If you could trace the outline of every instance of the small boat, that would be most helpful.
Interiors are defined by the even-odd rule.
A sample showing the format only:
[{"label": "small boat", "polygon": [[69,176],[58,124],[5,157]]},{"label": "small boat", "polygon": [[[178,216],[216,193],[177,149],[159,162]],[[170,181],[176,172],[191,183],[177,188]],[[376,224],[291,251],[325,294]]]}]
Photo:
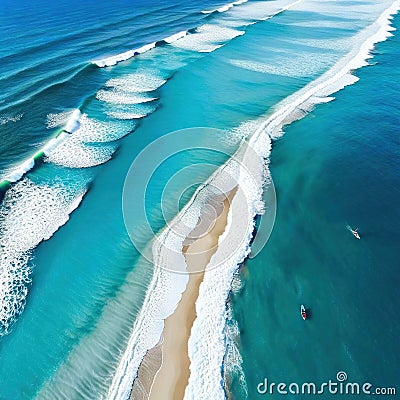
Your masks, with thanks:
[{"label": "small boat", "polygon": [[304,319],[302,320],[306,320],[307,318],[306,310],[304,306],[305,305],[301,305],[301,310],[300,308],[302,318]]},{"label": "small boat", "polygon": [[361,239],[360,234],[358,232],[358,228],[354,229],[352,229],[347,223],[346,227],[354,236],[355,237],[358,239]]},{"label": "small boat", "polygon": [[358,228],[354,229],[356,230],[350,229],[350,230],[353,235],[358,239],[362,239],[361,238],[358,232]]}]

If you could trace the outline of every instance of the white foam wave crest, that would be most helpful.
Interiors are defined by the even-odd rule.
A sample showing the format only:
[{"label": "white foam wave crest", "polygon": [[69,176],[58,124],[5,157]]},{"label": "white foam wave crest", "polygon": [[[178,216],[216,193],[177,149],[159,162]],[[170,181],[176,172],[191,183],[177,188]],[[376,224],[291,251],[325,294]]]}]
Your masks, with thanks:
[{"label": "white foam wave crest", "polygon": [[85,114],[80,117],[78,129],[71,134],[66,134],[59,142],[54,145],[49,144],[45,150],[46,157],[45,161],[72,168],[83,168],[92,167],[106,162],[111,159],[112,155],[116,149],[116,144],[102,145],[91,145],[91,143],[103,143],[116,140],[128,133],[121,124],[115,123],[95,121]]},{"label": "white foam wave crest", "polygon": [[115,88],[121,91],[136,93],[144,93],[154,91],[166,83],[166,79],[163,78],[157,75],[157,72],[152,73],[148,72],[139,72],[130,74],[117,78],[112,78],[106,82],[105,86]]},{"label": "white foam wave crest", "polygon": [[[112,56],[103,59],[97,60],[91,62],[101,68],[106,67],[113,66],[122,61],[125,61],[134,57],[137,55],[142,54],[156,47],[157,42],[153,42],[136,49],[131,50]],[[202,11],[203,14],[207,14],[215,12],[223,12],[228,10],[233,7],[244,3],[249,0],[238,0],[228,4],[215,10],[209,11]],[[182,31],[167,37],[161,40],[169,44],[174,43],[182,39],[188,35],[188,31]],[[213,50],[208,49],[201,52],[209,52],[213,51]],[[214,50],[216,47],[214,45]]]},{"label": "white foam wave crest", "polygon": [[46,124],[46,128],[50,129],[58,127],[64,127],[74,112],[76,110],[68,110],[70,111],[65,111],[58,113],[52,113],[48,114],[46,118],[47,120]]},{"label": "white foam wave crest", "polygon": [[[13,183],[17,182],[28,172],[35,166],[35,157],[41,154],[45,155],[45,162],[52,162],[59,165],[74,168],[79,168],[95,166],[106,162],[111,159],[112,155],[116,149],[117,145],[99,146],[93,146],[92,143],[104,143],[118,140],[130,132],[134,126],[127,127],[121,123],[113,122],[102,122],[89,119],[86,114],[82,114],[78,108],[72,111],[62,112],[58,114],[49,114],[47,117],[47,127],[52,128],[59,126],[64,126],[64,130],[56,137],[51,139],[33,156],[23,162],[16,167],[9,170],[1,178],[0,183],[5,181]],[[154,110],[154,106],[150,109],[140,110],[136,113],[138,118],[145,116]],[[133,119],[131,118],[118,118],[121,119]]]},{"label": "white foam wave crest", "polygon": [[331,54],[318,55],[318,62],[315,62],[315,54],[311,53],[305,54],[298,54],[282,53],[277,56],[275,56],[273,62],[264,63],[242,59],[238,59],[230,60],[229,63],[240,68],[256,72],[275,75],[293,77],[308,77],[319,73],[325,64],[330,62]]},{"label": "white foam wave crest", "polygon": [[[106,121],[101,122],[97,120],[88,117],[86,113],[82,115],[81,122],[82,129],[76,134],[83,142],[88,143],[103,143],[110,142],[118,140],[123,137],[129,132],[127,129],[127,125],[123,123]],[[131,131],[132,129],[132,125],[129,125]]]},{"label": "white foam wave crest", "polygon": [[108,110],[107,115],[115,119],[122,120],[135,120],[140,119],[145,117],[149,114],[145,112],[136,112],[116,111],[109,111]]},{"label": "white foam wave crest", "polygon": [[240,30],[222,26],[215,24],[205,24],[196,29],[195,33],[186,36],[180,40],[174,42],[172,45],[181,49],[202,52],[211,52],[217,49],[230,40],[236,37],[243,35],[245,32]]},{"label": "white foam wave crest", "polygon": [[78,129],[79,129],[80,123],[79,121],[81,116],[82,115],[80,110],[79,109],[75,109],[72,113],[68,120],[64,128],[64,130],[68,132],[68,133],[72,133]]},{"label": "white foam wave crest", "polygon": [[[47,127],[50,128],[65,125],[65,131],[72,132],[79,128],[79,120],[81,116],[81,113],[79,109],[72,110],[74,111],[63,112],[59,114],[49,114],[47,117]],[[4,181],[14,183],[18,181],[35,166],[35,160],[33,156],[23,162],[16,167],[7,172],[4,177]],[[38,154],[42,153],[47,154],[53,151],[68,138],[68,133],[62,132],[55,138],[50,139],[37,153]]]},{"label": "white foam wave crest", "polygon": [[99,67],[107,67],[116,65],[118,62],[125,61],[135,56],[135,55],[142,54],[152,49],[156,46],[156,42],[155,42],[148,44],[136,49],[130,50],[120,54],[103,59],[99,60],[92,61],[92,63],[97,65]]},{"label": "white foam wave crest", "polygon": [[[277,9],[276,2],[266,1],[251,3],[253,7],[247,9],[247,19],[237,20],[235,22],[224,21],[224,27],[216,24],[210,25],[206,24],[197,28],[197,32],[189,34],[189,31],[182,31],[167,37],[161,40],[168,44],[172,44],[183,49],[197,51],[203,53],[207,53],[212,52],[224,45],[218,42],[226,42],[245,33],[233,28],[247,25],[270,18],[288,9],[303,0],[297,0]],[[125,61],[138,55],[149,51],[157,46],[157,41],[136,49],[127,51],[107,58],[92,61],[92,63],[102,68],[116,65],[118,62]],[[206,10],[200,12],[204,14],[221,13],[228,11],[234,7],[248,2],[248,0],[238,0],[216,9],[208,11]],[[265,8],[269,11],[274,10],[266,15]],[[210,27],[211,31],[206,30]],[[228,26],[232,24],[231,28]]]},{"label": "white foam wave crest", "polygon": [[114,88],[114,90],[99,90],[96,94],[96,98],[101,101],[114,104],[139,104],[153,101],[157,99],[156,97],[150,97],[145,95],[128,93]]},{"label": "white foam wave crest", "polygon": [[[142,54],[156,47],[157,43],[158,42],[154,42],[147,45],[145,45],[137,49],[132,50],[113,56],[100,60],[91,61],[99,67],[104,67],[113,66],[117,64],[118,62],[125,61],[136,56],[137,55]],[[172,43],[182,38],[188,34],[188,31],[180,31],[161,40],[168,44]]]},{"label": "white foam wave crest", "polygon": [[149,115],[155,111],[157,107],[157,104],[140,103],[142,104],[130,105],[119,105],[119,107],[114,107],[112,111],[106,111],[106,114],[110,117],[121,120],[134,120],[143,118]]},{"label": "white foam wave crest", "polygon": [[32,157],[21,163],[21,164],[7,172],[5,177],[4,178],[5,181],[12,182],[16,182],[20,179],[29,171],[34,167],[35,162],[33,157]]},{"label": "white foam wave crest", "polygon": [[66,140],[69,136],[68,132],[62,131],[56,138],[52,138],[41,150],[45,155],[49,154],[58,146]]},{"label": "white foam wave crest", "polygon": [[170,44],[171,43],[175,42],[175,41],[180,39],[184,37],[188,34],[188,31],[182,31],[180,32],[179,32],[163,39],[164,41],[165,42]]},{"label": "white foam wave crest", "polygon": [[23,310],[30,280],[29,260],[31,256],[31,252],[41,241],[49,239],[69,218],[69,214],[78,207],[85,192],[75,193],[67,188],[60,185],[51,186],[43,185],[36,185],[26,178],[8,190],[0,207],[0,335],[8,333],[10,326]]},{"label": "white foam wave crest", "polygon": [[227,11],[237,5],[239,5],[247,2],[249,0],[239,0],[225,5],[219,8],[211,10],[207,10],[201,11],[201,13],[206,14],[211,14],[217,12],[221,13]]}]

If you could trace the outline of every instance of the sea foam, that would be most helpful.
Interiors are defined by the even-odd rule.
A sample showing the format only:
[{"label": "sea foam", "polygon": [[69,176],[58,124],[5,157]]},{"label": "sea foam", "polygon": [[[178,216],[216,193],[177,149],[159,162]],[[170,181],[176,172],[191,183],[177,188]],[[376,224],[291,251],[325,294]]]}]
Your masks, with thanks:
[{"label": "sea foam", "polygon": [[114,56],[108,57],[104,59],[92,61],[92,63],[97,65],[99,67],[107,67],[116,65],[118,62],[125,61],[135,56],[136,55],[144,53],[152,49],[156,46],[156,42],[155,42],[148,44],[136,49],[130,50],[123,53],[118,54]]},{"label": "sea foam", "polygon": [[211,52],[221,47],[222,45],[236,37],[244,34],[244,31],[223,26],[215,24],[205,24],[196,29],[196,32],[186,36],[180,40],[173,42],[172,45],[186,50],[201,52]]},{"label": "sea foam", "polygon": [[85,191],[75,192],[69,188],[59,185],[50,186],[44,185],[37,185],[25,178],[8,190],[0,207],[0,335],[8,333],[11,325],[20,314],[24,307],[30,281],[30,269],[29,264],[31,257],[31,252],[41,241],[49,239],[58,229],[68,221],[70,213],[79,206]]},{"label": "sea foam", "polygon": [[[70,134],[65,134],[59,139],[60,143],[58,143],[56,138],[53,146],[51,142],[44,148],[46,157],[45,161],[72,168],[83,168],[92,167],[107,162],[112,156],[116,149],[116,144],[104,144],[110,141],[114,141],[128,133],[127,129],[123,125],[116,123],[95,121],[89,118],[86,114],[80,115],[79,120],[74,117],[75,122],[73,126],[77,128]],[[100,145],[93,145],[93,143],[105,143]]]},{"label": "sea foam", "polygon": [[169,44],[175,42],[175,41],[180,39],[184,37],[188,34],[188,31],[183,31],[179,32],[163,39],[164,41],[165,42]]},{"label": "sea foam", "polygon": [[162,77],[158,76],[157,72],[146,72],[137,72],[132,74],[128,74],[118,78],[113,78],[107,81],[105,85],[107,87],[111,87],[118,90],[127,92],[136,93],[144,93],[154,91],[166,83],[166,79]]}]

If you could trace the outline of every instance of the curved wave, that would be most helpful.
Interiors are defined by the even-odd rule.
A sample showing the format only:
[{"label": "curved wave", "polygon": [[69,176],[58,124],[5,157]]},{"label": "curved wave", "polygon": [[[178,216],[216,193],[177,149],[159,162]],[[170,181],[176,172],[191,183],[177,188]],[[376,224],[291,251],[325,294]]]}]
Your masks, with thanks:
[{"label": "curved wave", "polygon": [[80,126],[79,120],[81,116],[80,110],[76,108],[70,115],[63,130],[58,133],[56,137],[51,139],[31,157],[20,164],[16,167],[10,170],[5,172],[5,175],[0,182],[0,187],[12,183],[18,182],[24,175],[35,167],[35,165],[39,164],[44,155],[48,155],[68,138],[68,134],[75,132]]},{"label": "curved wave", "polygon": [[118,62],[125,61],[135,56],[146,52],[150,50],[156,46],[156,42],[151,42],[153,43],[148,44],[136,49],[130,50],[120,54],[103,59],[99,60],[95,60],[91,62],[99,67],[107,67],[116,65]]},{"label": "curved wave", "polygon": [[145,72],[136,72],[138,73],[128,74],[118,78],[112,78],[106,82],[105,86],[127,92],[138,93],[145,93],[155,91],[167,82],[167,80],[157,74],[153,74]]},{"label": "curved wave", "polygon": [[133,130],[128,130],[125,124],[118,122],[101,122],[88,117],[87,114],[81,114],[79,110],[76,110],[69,119],[67,127],[69,123],[73,129],[67,133],[66,127],[62,135],[62,139],[53,143],[50,141],[46,147],[42,149],[46,157],[44,161],[71,168],[84,168],[93,167],[104,163],[110,160],[117,147],[117,143],[109,143],[118,140]]},{"label": "curved wave", "polygon": [[[47,120],[47,128],[61,127],[56,136],[52,138],[31,157],[14,168],[4,172],[0,179],[0,188],[4,190],[12,183],[16,183],[43,160],[68,167],[77,168],[95,166],[109,161],[116,149],[116,145],[98,147],[90,146],[93,142],[103,143],[117,140],[132,131],[132,123],[129,128],[115,123],[102,123],[89,120],[86,115],[82,114],[80,109],[56,114],[49,114]],[[134,120],[143,118],[155,111],[158,106],[154,103],[157,98],[147,94],[153,92],[166,83],[166,79],[156,74],[146,72],[126,75],[122,77],[109,79],[105,84],[105,88],[97,92],[96,96],[98,100],[117,105],[113,110],[106,111],[106,115],[119,120]],[[97,135],[93,134],[96,129]],[[107,125],[107,129],[102,127]]]},{"label": "curved wave", "polygon": [[63,225],[68,221],[70,215],[79,205],[86,190],[71,193],[70,187],[57,186],[37,185],[28,179],[24,179],[9,190],[6,194],[0,209],[0,281],[2,285],[0,292],[0,336],[8,333],[13,323],[23,310],[28,290],[27,286],[30,282],[30,273],[31,251],[41,242],[48,239]]}]

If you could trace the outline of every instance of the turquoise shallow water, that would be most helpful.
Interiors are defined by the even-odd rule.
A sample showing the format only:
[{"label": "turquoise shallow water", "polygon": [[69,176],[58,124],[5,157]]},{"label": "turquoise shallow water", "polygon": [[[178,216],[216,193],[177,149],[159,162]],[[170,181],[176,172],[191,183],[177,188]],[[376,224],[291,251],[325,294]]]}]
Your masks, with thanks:
[{"label": "turquoise shallow water", "polygon": [[[400,362],[397,336],[399,331],[398,307],[399,263],[397,248],[400,192],[399,187],[399,143],[397,134],[399,117],[393,105],[398,102],[399,38],[395,37],[377,47],[372,66],[356,72],[361,81],[336,95],[333,102],[320,106],[304,119],[288,127],[284,137],[274,144],[271,159],[271,170],[277,192],[277,218],[271,238],[259,256],[246,262],[241,273],[243,289],[232,297],[233,308],[240,330],[240,348],[243,358],[243,368],[250,400],[272,396],[257,393],[257,385],[266,378],[271,382],[295,383],[336,381],[338,371],[347,372],[349,382],[370,382],[374,387],[398,387],[398,373]],[[345,227],[347,223],[360,229],[362,239],[358,242]],[[299,308],[302,303],[309,309],[310,319],[305,322],[300,317]],[[234,398],[242,398],[243,390],[235,384]],[[398,16],[393,24],[399,25]],[[360,398],[372,398],[361,394]]]},{"label": "turquoise shallow water", "polygon": [[[104,398],[140,308],[154,269],[138,254],[125,229],[121,205],[124,180],[133,160],[148,144],[172,131],[200,126],[225,129],[225,137],[199,136],[192,144],[232,152],[240,138],[253,131],[278,102],[324,73],[351,48],[351,38],[375,19],[384,6],[374,6],[361,14],[353,7],[366,5],[358,1],[319,9],[299,6],[263,21],[287,3],[250,2],[225,13],[201,14],[200,10],[218,7],[221,3],[164,5],[156,3],[118,6],[102,3],[86,21],[87,6],[65,3],[56,11],[42,4],[49,25],[58,35],[44,37],[40,17],[25,9],[24,16],[32,26],[32,43],[25,49],[26,36],[16,15],[23,13],[15,5],[3,20],[16,38],[14,50],[0,45],[6,59],[16,58],[13,69],[0,69],[3,96],[0,100],[1,172],[29,156],[66,125],[72,109],[79,108],[84,115],[80,127],[64,147],[6,192],[1,224],[2,253],[15,257],[19,270],[31,271],[31,281],[17,287],[28,291],[24,310],[24,295],[10,324],[10,333],[0,338],[0,399]],[[396,115],[396,37],[378,46],[375,65],[356,72],[361,81],[337,94],[337,101],[319,106],[309,116],[287,128],[285,136],[274,143],[270,166],[278,194],[278,215],[273,235],[261,254],[245,264],[242,277],[245,288],[231,299],[240,330],[240,346],[249,399],[256,398],[254,388],[265,375],[273,379],[327,379],[343,369],[354,379],[363,378],[380,385],[390,385],[399,362],[393,337],[398,332],[395,267],[398,263],[394,245],[398,240],[394,205],[398,202]],[[156,232],[165,225],[158,206],[165,181],[187,165],[207,165],[188,180],[176,180],[176,190],[188,188],[183,198],[170,194],[166,207],[183,206],[199,183],[226,160],[226,154],[187,151],[168,161],[149,187],[147,201],[149,217]],[[172,45],[162,44],[144,54],[110,68],[99,68],[88,61],[116,54],[205,23],[214,25],[200,36],[201,30]],[[297,317],[300,302],[310,306],[312,317],[307,326]],[[356,242],[345,228],[346,223],[359,226],[363,241]],[[244,389],[232,386],[232,397],[244,398]],[[146,239],[138,224],[132,227],[142,241]],[[139,96],[157,98],[149,102],[136,101]],[[379,316],[379,326],[368,310]]]}]

